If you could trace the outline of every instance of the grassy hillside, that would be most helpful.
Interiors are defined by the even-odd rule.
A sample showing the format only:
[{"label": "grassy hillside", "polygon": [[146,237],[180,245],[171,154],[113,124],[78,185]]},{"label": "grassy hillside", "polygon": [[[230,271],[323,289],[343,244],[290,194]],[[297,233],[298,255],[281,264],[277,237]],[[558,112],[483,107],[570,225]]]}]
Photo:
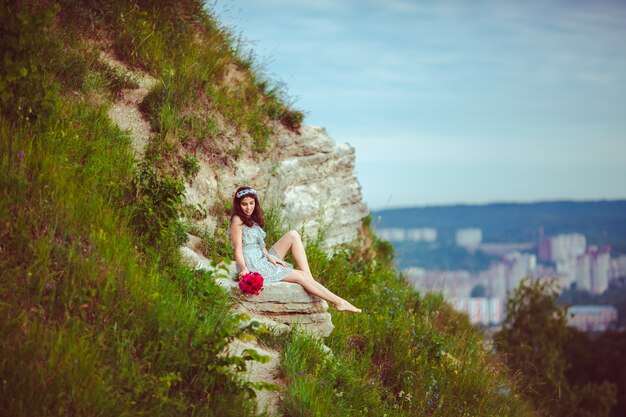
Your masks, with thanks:
[{"label": "grassy hillside", "polygon": [[[252,387],[241,375],[246,359],[263,360],[250,351],[243,357],[229,355],[226,348],[234,338],[256,335],[266,343],[283,347],[283,413],[289,416],[449,416],[534,416],[498,358],[484,346],[482,336],[439,297],[417,295],[393,269],[390,245],[374,240],[366,247],[345,247],[332,256],[322,252],[318,241],[309,243],[312,270],[326,284],[366,310],[362,315],[332,314],[336,329],[326,341],[335,354],[328,358],[317,341],[293,334],[271,336],[252,325],[243,327],[230,310],[231,299],[215,284],[210,274],[193,271],[180,263],[177,249],[195,218],[207,215],[202,210],[183,206],[183,183],[193,177],[196,158],[206,158],[227,168],[243,153],[262,153],[272,141],[272,132],[279,123],[296,130],[302,114],[290,109],[273,86],[250,70],[251,64],[238,57],[233,41],[197,0],[163,1],[6,1],[0,11],[3,59],[0,76],[0,416],[84,415],[141,415],[256,416]],[[138,82],[101,59],[102,50],[159,80],[141,105],[154,130],[142,161],[135,161],[129,136],[111,123],[107,112],[123,91]],[[208,236],[205,245],[208,257],[229,256],[228,248]],[[228,208],[209,202],[216,216],[225,216]],[[279,226],[271,226],[268,236],[280,234]],[[365,227],[364,239],[374,239]]]}]

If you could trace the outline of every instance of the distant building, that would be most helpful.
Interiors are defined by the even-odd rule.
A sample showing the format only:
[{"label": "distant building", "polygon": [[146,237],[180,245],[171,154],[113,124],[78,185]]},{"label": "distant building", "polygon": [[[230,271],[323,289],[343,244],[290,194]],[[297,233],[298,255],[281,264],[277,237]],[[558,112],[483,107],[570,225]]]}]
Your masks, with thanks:
[{"label": "distant building", "polygon": [[576,284],[576,288],[581,291],[586,291],[591,292],[592,288],[591,267],[591,259],[587,254],[583,254],[576,259],[574,271],[573,270]]},{"label": "distant building", "polygon": [[626,277],[626,255],[621,255],[616,258],[611,260],[611,268],[612,278]]},{"label": "distant building", "polygon": [[435,242],[437,239],[437,233],[436,229],[432,228],[411,228],[406,230],[406,240],[410,241],[414,241]]},{"label": "distant building", "polygon": [[493,325],[497,325],[503,322],[505,313],[504,303],[504,299],[499,297],[492,298],[482,297],[475,298],[457,297],[450,300],[451,303],[456,310],[467,314],[472,324],[477,324],[486,326]]},{"label": "distant building", "polygon": [[569,234],[562,234],[550,237],[542,238],[539,244],[538,252],[540,260],[547,261],[551,261],[557,263],[562,262],[566,262],[579,256],[585,253],[586,247],[586,239],[584,235],[576,233]]},{"label": "distant building", "polygon": [[608,288],[608,284],[611,277],[611,267],[610,248],[606,246],[600,249],[593,247],[589,248],[588,253],[592,259],[591,267],[592,283],[592,292],[598,294],[605,292]]},{"label": "distant building", "polygon": [[379,238],[393,242],[404,241],[406,234],[405,229],[401,228],[380,228],[376,230],[376,234]]},{"label": "distant building", "polygon": [[574,274],[577,289],[592,292],[590,293],[600,294],[607,290],[609,281],[612,277],[612,273],[610,253],[610,247],[606,246],[600,249],[594,246],[590,246],[585,253],[576,258]]},{"label": "distant building", "polygon": [[536,255],[527,253],[516,252],[505,255],[504,260],[507,266],[506,278],[507,286],[507,292],[511,292],[518,287],[522,279],[528,277],[533,277],[537,266],[537,262]]},{"label": "distant building", "polygon": [[434,242],[437,238],[437,231],[433,228],[411,228],[407,229],[403,228],[380,228],[376,230],[376,235],[382,239],[394,242],[415,241]]},{"label": "distant building", "polygon": [[590,331],[594,332],[607,330],[611,325],[617,321],[618,315],[617,310],[614,306],[606,305],[577,305],[569,307],[567,315],[568,325],[582,331]]},{"label": "distant building", "polygon": [[476,249],[480,244],[482,240],[482,230],[478,228],[464,228],[456,230],[456,244],[459,246],[464,247],[471,250]]},{"label": "distant building", "polygon": [[476,283],[471,273],[465,270],[449,271],[426,270],[421,268],[407,268],[402,271],[405,275],[407,279],[417,291],[436,292],[441,293],[446,299],[450,299],[454,297],[469,297],[472,289]]},{"label": "distant building", "polygon": [[506,297],[508,291],[509,291],[507,279],[507,264],[500,262],[494,262],[489,268],[489,269],[480,273],[488,282],[487,289],[488,289],[487,294],[493,297]]}]

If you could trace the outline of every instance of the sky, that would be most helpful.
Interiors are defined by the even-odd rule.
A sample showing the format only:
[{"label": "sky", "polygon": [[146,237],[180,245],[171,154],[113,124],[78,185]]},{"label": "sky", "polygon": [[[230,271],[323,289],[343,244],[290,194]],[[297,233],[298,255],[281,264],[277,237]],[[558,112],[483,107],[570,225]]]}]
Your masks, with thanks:
[{"label": "sky", "polygon": [[626,198],[626,1],[528,0],[524,1],[310,0],[218,0],[208,5],[240,41],[241,51],[253,51],[256,66],[263,75],[284,88],[293,107],[305,112],[305,124],[325,127],[336,143],[348,143],[356,149],[356,174],[370,210],[400,207],[463,203],[520,202],[564,199],[577,200]]}]

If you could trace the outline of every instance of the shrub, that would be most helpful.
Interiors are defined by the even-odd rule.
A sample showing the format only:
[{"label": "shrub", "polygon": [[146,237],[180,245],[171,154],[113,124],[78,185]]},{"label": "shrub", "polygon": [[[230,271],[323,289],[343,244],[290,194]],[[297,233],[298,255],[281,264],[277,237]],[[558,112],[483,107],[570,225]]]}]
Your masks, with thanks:
[{"label": "shrub", "polygon": [[280,120],[281,124],[290,130],[294,132],[299,133],[304,117],[303,112],[286,109],[282,113],[279,120]]},{"label": "shrub", "polygon": [[143,237],[143,243],[148,246],[154,246],[158,248],[170,248],[167,252],[163,253],[165,259],[169,261],[178,252],[176,248],[186,241],[186,235],[179,220],[183,206],[183,200],[184,184],[180,180],[168,175],[159,174],[148,162],[144,161],[139,166],[134,181],[134,193],[137,199],[132,209],[132,222],[138,235]]}]

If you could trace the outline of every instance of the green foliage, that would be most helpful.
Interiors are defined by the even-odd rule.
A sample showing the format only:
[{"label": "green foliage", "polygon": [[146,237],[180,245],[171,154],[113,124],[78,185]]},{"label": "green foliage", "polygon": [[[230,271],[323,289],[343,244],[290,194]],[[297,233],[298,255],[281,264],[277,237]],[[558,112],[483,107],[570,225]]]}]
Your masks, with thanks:
[{"label": "green foliage", "polygon": [[302,112],[286,109],[285,109],[279,118],[280,122],[291,131],[298,132],[300,130],[304,116]]},{"label": "green foliage", "polygon": [[[192,271],[176,262],[177,248],[184,236],[178,221],[183,186],[179,179],[157,170],[157,164],[143,163],[136,167],[129,138],[111,125],[107,115],[108,101],[125,88],[135,87],[134,81],[99,61],[96,54],[87,50],[79,36],[70,36],[72,16],[81,16],[98,25],[98,14],[88,7],[92,2],[62,2],[61,11],[47,2],[11,2],[2,12],[2,49],[7,53],[0,74],[2,98],[0,120],[0,308],[0,414],[13,416],[82,415],[162,415],[255,416],[254,389],[261,386],[247,382],[240,376],[249,361],[267,360],[251,350],[239,356],[227,354],[227,346],[235,339],[257,333],[256,324],[242,327],[240,318],[231,314],[229,297],[213,281],[213,276]],[[110,2],[101,2],[103,9],[113,8]],[[193,162],[187,170],[193,174]]]},{"label": "green foliage", "polygon": [[0,8],[0,49],[2,53],[2,62],[0,66],[0,113],[10,119],[26,122],[49,115],[52,110],[59,91],[59,86],[51,69],[61,52],[61,44],[55,37],[52,28],[54,19],[59,9],[58,7],[47,7],[36,1],[13,2],[9,1]]},{"label": "green foliage", "polygon": [[154,246],[162,255],[167,262],[176,259],[177,248],[186,241],[186,236],[179,219],[183,206],[183,200],[184,184],[179,180],[169,175],[161,175],[146,161],[140,163],[134,182],[134,193],[136,197],[132,209],[132,223],[138,235],[142,236],[143,244],[149,247]]},{"label": "green foliage", "polygon": [[[254,415],[253,387],[236,375],[245,368],[246,361],[260,359],[252,351],[243,356],[226,355],[225,348],[233,339],[255,331],[254,326],[240,327],[240,320],[230,313],[230,300],[208,275],[195,272],[175,263],[164,269],[147,235],[160,239],[160,249],[175,252],[178,242],[164,241],[156,224],[167,225],[175,216],[177,184],[156,176],[146,167],[139,182],[141,191],[136,197],[129,192],[133,186],[133,158],[128,139],[110,125],[104,108],[94,109],[85,103],[59,102],[54,124],[21,128],[2,117],[0,121],[0,194],[0,239],[0,357],[9,359],[0,361],[0,414],[16,416],[77,414],[84,415]],[[131,207],[152,208],[153,224],[145,224],[140,236],[132,235],[131,220],[138,220],[124,208]]]},{"label": "green foliage", "polygon": [[546,410],[547,415],[554,415],[561,407],[563,388],[566,384],[565,371],[567,364],[563,354],[563,350],[568,338],[566,310],[555,303],[559,292],[553,281],[531,281],[527,280],[522,282],[508,302],[506,318],[502,330],[498,332],[495,338],[497,349],[510,355],[507,362],[511,369],[520,369],[523,386],[538,407]]},{"label": "green foliage", "polygon": [[[332,356],[327,355],[318,342],[294,332],[286,342],[285,335],[269,339],[269,344],[284,346],[283,369],[286,381],[281,408],[284,415],[297,416],[411,416],[418,415],[529,416],[533,414],[526,403],[520,399],[515,386],[502,370],[502,364],[483,346],[483,335],[469,324],[467,317],[457,313],[438,295],[418,295],[394,270],[391,262],[385,262],[389,247],[374,242],[369,250],[347,247],[330,254],[323,250],[322,241],[308,242],[307,253],[313,275],[330,289],[363,309],[363,313],[357,315],[332,311],[335,328],[325,342],[332,350]],[[280,221],[272,220],[265,226],[269,243],[284,232]]]},{"label": "green foliage", "polygon": [[[594,383],[594,389],[603,392],[609,393],[612,387],[600,385],[605,382],[613,383],[617,389],[617,402],[609,414],[613,417],[618,417],[626,414],[626,369],[626,363],[623,359],[623,353],[626,349],[626,331],[607,331],[596,336],[570,329],[572,336],[565,349],[565,355],[570,365],[566,373],[568,380],[570,384],[584,387]],[[608,395],[603,396],[594,395],[590,397],[600,398],[601,404],[587,401],[575,406],[592,410],[601,410],[600,415],[607,415],[604,411],[607,407],[611,409],[611,403],[607,404]]]},{"label": "green foliage", "polygon": [[507,304],[507,317],[502,329],[495,336],[496,347],[499,351],[507,354],[507,363],[511,370],[519,375],[520,381],[525,393],[533,402],[541,413],[548,416],[608,416],[615,401],[615,386],[609,383],[598,385],[587,384],[583,386],[570,384],[565,375],[568,364],[565,349],[570,342],[571,334],[567,327],[566,308],[557,305],[558,289],[553,281],[541,281],[523,280]]},{"label": "green foliage", "polygon": [[[181,224],[183,183],[178,176],[181,170],[191,179],[197,166],[192,156],[178,159],[181,143],[188,152],[213,150],[217,163],[225,163],[249,145],[260,152],[268,147],[272,130],[268,121],[281,121],[282,115],[294,130],[301,124],[301,114],[285,109],[276,90],[250,73],[251,65],[235,56],[230,38],[203,9],[201,1],[176,1],[60,0],[60,9],[47,2],[14,2],[2,14],[3,47],[9,51],[0,75],[2,99],[0,121],[0,369],[0,414],[13,416],[52,415],[148,415],[255,416],[254,390],[266,385],[246,383],[242,375],[248,362],[268,360],[251,350],[234,357],[227,348],[234,339],[258,334],[257,324],[242,325],[244,318],[232,314],[229,296],[214,283],[215,276],[181,266],[176,253],[185,236]],[[336,329],[327,340],[335,355],[329,358],[319,342],[295,333],[282,335],[259,334],[263,343],[284,347],[284,377],[287,382],[282,407],[286,415],[327,416],[492,415],[532,416],[496,359],[483,348],[483,336],[438,296],[416,294],[392,268],[394,248],[365,231],[370,249],[344,247],[329,255],[319,241],[309,243],[308,252],[313,272],[326,286],[365,309],[363,315],[332,314]],[[128,136],[111,126],[107,115],[110,101],[136,82],[100,61],[98,39],[83,40],[86,34],[108,37],[118,58],[157,77],[159,81],[142,105],[155,131],[144,161],[136,165]],[[218,228],[202,236],[207,256],[233,258],[227,231],[230,201],[225,197],[209,202],[211,214],[218,214]],[[278,209],[266,211],[268,240],[274,240],[283,232]],[[250,136],[252,143],[225,143],[232,133]]]},{"label": "green foliage", "polygon": [[199,173],[200,169],[199,160],[194,156],[190,154],[185,154],[181,160],[181,166],[183,170],[184,175],[187,180],[190,181]]},{"label": "green foliage", "polygon": [[[154,93],[149,96],[143,107],[147,112],[158,132],[164,136],[173,127],[180,128],[184,114],[188,112],[190,107],[205,107],[207,112],[218,112],[229,125],[220,129],[215,124],[211,130],[219,129],[225,135],[228,129],[234,129],[236,134],[247,134],[252,140],[252,150],[262,153],[267,147],[273,130],[269,123],[277,108],[282,106],[276,96],[271,92],[266,95],[264,91],[265,84],[259,83],[244,61],[234,55],[229,34],[223,29],[203,10],[201,2],[191,1],[164,4],[154,1],[142,1],[131,7],[118,9],[113,24],[116,36],[114,44],[117,54],[127,62],[157,74],[162,82]],[[163,120],[161,112],[163,108],[176,117],[176,122],[164,126],[154,122]],[[207,146],[219,150],[222,144],[205,140],[204,136],[192,135]],[[303,118],[287,113],[290,123],[299,124]]]}]

